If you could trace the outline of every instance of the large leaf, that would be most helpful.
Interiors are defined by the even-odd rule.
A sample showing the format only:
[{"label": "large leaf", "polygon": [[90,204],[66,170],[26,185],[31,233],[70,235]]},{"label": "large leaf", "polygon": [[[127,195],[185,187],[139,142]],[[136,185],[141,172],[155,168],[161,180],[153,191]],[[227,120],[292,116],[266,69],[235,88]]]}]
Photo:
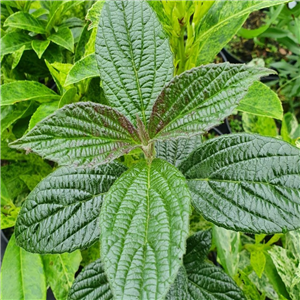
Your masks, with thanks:
[{"label": "large leaf", "polygon": [[235,64],[224,63],[222,64],[212,64],[195,68],[175,77],[169,84],[165,86],[155,102],[150,120],[149,129],[150,137],[154,139],[163,139],[179,137],[187,137],[204,132],[218,124],[236,108],[239,102],[245,95],[248,89],[256,79],[275,71],[261,68]]},{"label": "large leaf", "polygon": [[104,204],[100,214],[101,238],[101,254],[112,291],[116,299],[163,299],[175,277],[182,262],[182,257],[185,251],[185,243],[188,233],[190,202],[190,195],[183,176],[175,167],[160,159],[154,159],[152,163],[142,162],[135,165],[120,177],[110,189],[105,198]]},{"label": "large leaf", "polygon": [[275,0],[259,1],[255,0],[245,1],[229,1],[217,0],[207,12],[198,26],[195,34],[197,42],[199,44],[197,65],[205,64],[212,62],[215,57],[222,48],[226,45],[242,26],[250,13],[263,8],[276,5],[287,2],[289,0]]},{"label": "large leaf", "polygon": [[199,148],[181,165],[180,169],[188,180],[188,184],[192,193],[193,204],[206,218],[219,226],[238,231],[258,233],[270,233],[283,232],[300,227],[300,150],[278,139],[247,134],[236,134],[221,137],[208,141]]},{"label": "large leaf", "polygon": [[84,269],[77,277],[69,293],[68,300],[112,300],[113,298],[107,278],[102,264],[100,260],[98,260],[85,267]]},{"label": "large leaf", "polygon": [[38,82],[34,81],[13,81],[15,82],[8,83],[1,86],[1,106],[7,105],[11,105],[18,102],[31,100],[35,100],[41,102],[48,102],[52,100],[59,100],[60,96],[55,93],[55,92],[48,88],[44,85]]},{"label": "large leaf", "polygon": [[15,242],[15,236],[13,235],[10,240],[6,249],[1,268],[1,299],[4,300],[46,300],[46,280],[44,272],[43,263],[40,255],[26,252],[24,249],[18,247]]},{"label": "large leaf", "polygon": [[5,26],[31,31],[36,33],[45,34],[46,32],[45,28],[41,21],[37,19],[30,14],[25,12],[20,11],[11,15],[5,20],[4,25]]},{"label": "large leaf", "polygon": [[128,152],[137,146],[138,140],[136,130],[130,122],[121,114],[109,107],[90,102],[83,102],[65,106],[39,123],[26,135],[10,144],[12,148],[21,149],[29,149],[48,159],[55,161],[62,165],[71,164],[92,164],[90,165],[105,163],[114,159]]},{"label": "large leaf", "polygon": [[173,57],[166,37],[156,15],[145,1],[107,1],[103,7],[101,14],[96,41],[96,57],[98,64],[105,94],[111,105],[127,116],[132,123],[136,124],[136,114],[146,124],[150,116],[153,103],[163,87],[173,76]]},{"label": "large leaf", "polygon": [[114,163],[94,168],[83,168],[63,167],[58,169],[41,182],[38,185],[29,195],[22,207],[21,211],[18,217],[15,230],[17,243],[27,251],[41,253],[56,253],[71,252],[79,248],[88,247],[96,241],[100,234],[99,221],[98,219],[104,196],[114,181],[121,175],[124,170],[123,166]]},{"label": "large leaf", "polygon": [[79,250],[70,253],[56,254],[42,255],[47,281],[50,286],[52,290],[56,300],[65,300],[67,297],[70,289],[75,278],[75,274],[78,270],[82,258]]}]

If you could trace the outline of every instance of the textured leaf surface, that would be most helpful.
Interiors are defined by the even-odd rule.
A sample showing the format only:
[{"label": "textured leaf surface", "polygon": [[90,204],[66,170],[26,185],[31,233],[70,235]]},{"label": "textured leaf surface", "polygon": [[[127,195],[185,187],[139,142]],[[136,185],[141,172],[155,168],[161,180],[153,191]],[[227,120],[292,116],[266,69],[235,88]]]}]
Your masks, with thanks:
[{"label": "textured leaf surface", "polygon": [[135,124],[137,114],[145,123],[149,118],[154,101],[163,87],[173,77],[173,59],[167,38],[154,12],[145,1],[108,1],[104,4],[101,15],[96,41],[96,57],[98,64],[105,94],[111,105],[117,108],[120,112],[129,117],[130,121]]},{"label": "textured leaf surface", "polygon": [[168,300],[176,300],[178,299],[183,300],[187,300],[188,298],[188,278],[187,276],[185,267],[181,266],[178,272],[177,276],[168,293],[165,299]]},{"label": "textured leaf surface", "polygon": [[15,82],[8,83],[1,86],[1,106],[7,105],[11,105],[18,102],[31,100],[35,100],[40,102],[54,100],[59,100],[60,97],[55,92],[48,88],[46,86],[35,81],[13,81]]},{"label": "textured leaf surface", "polygon": [[150,137],[154,139],[166,139],[172,137],[186,137],[205,132],[212,127],[218,124],[236,108],[239,102],[245,95],[252,83],[260,77],[275,72],[267,69],[235,64],[224,63],[222,64],[212,64],[195,68],[175,77],[169,84],[165,86],[154,105],[150,121],[149,128]]},{"label": "textured leaf surface", "polygon": [[62,165],[68,164],[72,164],[76,165],[81,164],[101,164],[112,160],[131,150],[137,146],[138,140],[136,130],[130,122],[121,114],[109,107],[90,102],[83,102],[65,106],[54,113],[42,121],[27,134],[20,139],[10,144],[11,147],[19,149],[30,149],[47,159],[55,161]]},{"label": "textured leaf surface", "polygon": [[117,164],[111,164],[91,169],[64,167],[58,169],[41,182],[38,185],[30,194],[23,205],[17,221],[15,231],[18,244],[28,251],[42,253],[56,253],[71,252],[79,248],[88,247],[96,241],[100,234],[99,221],[98,219],[104,196],[112,184],[124,171],[124,167]]},{"label": "textured leaf surface", "polygon": [[237,109],[237,110],[253,114],[277,119],[282,120],[283,116],[283,110],[281,102],[276,93],[273,92],[269,87],[264,84],[260,82],[254,82],[250,88],[249,88],[248,92],[245,97],[241,100]]},{"label": "textured leaf surface", "polygon": [[33,40],[32,43],[32,49],[35,51],[39,58],[41,58],[43,54],[47,48],[49,46],[50,42],[49,40]]},{"label": "textured leaf surface", "polygon": [[64,85],[66,86],[72,84],[76,83],[87,78],[95,77],[99,77],[100,76],[96,61],[95,54],[92,54],[87,56],[76,62],[72,68],[71,69],[67,77]]},{"label": "textured leaf surface", "polygon": [[56,300],[65,300],[67,297],[70,289],[75,278],[75,274],[80,266],[81,259],[81,255],[79,250],[69,253],[57,254],[43,255],[42,257],[46,275],[47,281],[50,286],[52,290]]},{"label": "textured leaf surface", "polygon": [[145,162],[138,163],[120,177],[106,195],[104,204],[100,214],[101,238],[101,254],[112,290],[116,299],[163,299],[175,277],[181,264],[181,258],[185,251],[185,243],[188,233],[190,195],[183,176],[175,167],[160,159],[156,159],[149,165]]},{"label": "textured leaf surface", "polygon": [[73,52],[74,48],[74,41],[73,36],[71,30],[67,27],[60,27],[57,32],[49,36],[48,39],[54,43],[72,52]]},{"label": "textured leaf surface", "polygon": [[20,11],[15,13],[11,15],[5,20],[4,25],[5,26],[7,26],[15,28],[22,29],[42,34],[46,33],[45,29],[42,23],[37,19],[30,14],[25,12]]},{"label": "textured leaf surface", "polygon": [[181,162],[185,160],[188,156],[191,153],[202,144],[202,139],[200,135],[197,135],[192,137],[188,139],[180,139],[168,141],[169,140],[163,141],[159,141],[155,143],[156,157],[163,159],[176,166],[177,168],[181,163]]},{"label": "textured leaf surface", "polygon": [[3,56],[7,54],[13,53],[19,49],[23,46],[25,46],[25,50],[27,50],[31,49],[31,46],[32,38],[28,35],[23,32],[12,32],[8,33],[2,37],[0,42],[1,56]]},{"label": "textured leaf surface", "polygon": [[69,293],[68,300],[112,300],[113,298],[107,278],[102,264],[100,260],[98,260],[85,267],[84,269],[77,277]]},{"label": "textured leaf surface", "polygon": [[199,148],[181,165],[180,169],[188,180],[188,184],[192,193],[193,204],[203,215],[207,219],[222,227],[239,231],[259,233],[273,233],[296,229],[300,226],[300,150],[282,141],[272,138],[246,134],[237,134],[217,138],[205,143]]},{"label": "textured leaf surface", "polygon": [[15,236],[13,235],[10,240],[6,249],[1,268],[1,299],[6,300],[46,300],[46,280],[42,260],[40,255],[26,252],[25,250],[17,246],[15,242]]}]

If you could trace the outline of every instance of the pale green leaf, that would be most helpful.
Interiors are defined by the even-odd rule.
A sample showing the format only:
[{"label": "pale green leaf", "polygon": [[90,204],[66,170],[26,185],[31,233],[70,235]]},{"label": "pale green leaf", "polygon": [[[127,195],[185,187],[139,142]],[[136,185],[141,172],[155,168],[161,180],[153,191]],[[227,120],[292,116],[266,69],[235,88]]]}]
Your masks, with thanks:
[{"label": "pale green leaf", "polygon": [[130,151],[139,145],[139,138],[136,130],[130,122],[122,115],[112,108],[102,105],[90,102],[81,102],[65,106],[47,118],[43,120],[34,128],[28,133],[21,138],[9,144],[12,148],[29,150],[34,152],[47,159],[58,162],[61,165],[89,165],[102,164],[110,161]]},{"label": "pale green leaf", "polygon": [[48,88],[44,85],[38,82],[34,81],[29,81],[23,80],[25,81],[16,81],[2,85],[1,88],[1,106],[14,104],[18,102],[25,101],[34,100],[40,102],[48,102],[52,100],[59,100],[60,97],[55,92]]},{"label": "pale green leaf", "polygon": [[103,7],[98,28],[96,43],[96,57],[98,64],[105,94],[111,105],[120,112],[127,116],[132,123],[136,125],[136,114],[146,124],[150,117],[152,106],[157,96],[163,87],[173,77],[173,56],[169,46],[168,40],[154,12],[145,1],[129,1],[107,1]]},{"label": "pale green leaf", "polygon": [[1,300],[46,300],[46,282],[42,260],[40,255],[27,252],[23,249],[17,246],[15,240],[15,236],[13,235],[10,240],[6,249],[1,268]]},{"label": "pale green leaf", "polygon": [[253,269],[259,278],[261,278],[266,264],[266,258],[264,254],[264,252],[259,249],[252,251],[251,252],[250,261],[253,268]]},{"label": "pale green leaf", "polygon": [[20,61],[22,57],[24,51],[26,47],[26,45],[23,45],[20,49],[16,50],[12,55],[13,61],[11,68],[12,70],[16,68],[16,67]]},{"label": "pale green leaf", "polygon": [[142,162],[135,165],[120,177],[110,189],[106,196],[100,215],[101,237],[101,255],[114,297],[118,299],[163,299],[167,293],[178,272],[185,249],[185,241],[188,235],[188,230],[190,203],[190,195],[183,176],[175,167],[160,159],[154,159],[152,163]]},{"label": "pale green leaf", "polygon": [[33,40],[32,43],[32,49],[35,51],[39,58],[41,58],[43,54],[47,48],[49,46],[50,42],[49,40]]},{"label": "pale green leaf", "polygon": [[289,112],[285,114],[284,113],[281,130],[281,135],[284,141],[291,143],[295,143],[295,140],[300,137],[300,126],[297,120],[295,115]]},{"label": "pale green leaf", "polygon": [[45,34],[46,32],[45,27],[41,21],[37,19],[27,12],[20,11],[11,15],[5,20],[4,25],[5,26],[31,31],[36,33]]},{"label": "pale green leaf", "polygon": [[296,229],[300,227],[300,151],[296,147],[277,139],[247,134],[234,134],[226,136],[226,135],[210,140],[202,145],[195,151],[181,164],[180,169],[188,180],[188,184],[192,194],[194,207],[207,219],[219,226],[238,231],[258,233],[273,233]]},{"label": "pale green leaf", "polygon": [[77,101],[76,96],[77,89],[75,87],[67,90],[62,96],[59,102],[58,107],[59,108],[61,108],[66,105],[70,104]]},{"label": "pale green leaf", "polygon": [[99,77],[100,76],[96,61],[95,54],[91,54],[87,56],[76,62],[70,70],[70,71],[68,75],[64,84],[65,86],[76,83],[83,80],[87,78],[95,77]]},{"label": "pale green leaf", "polygon": [[195,68],[185,72],[171,80],[163,89],[157,99],[153,107],[149,125],[149,134],[152,139],[166,139],[182,137],[186,138],[207,131],[212,127],[222,122],[224,118],[231,114],[254,81],[267,74],[274,73],[274,71],[267,69],[236,64],[222,63],[224,64],[212,64]]},{"label": "pale green leaf", "polygon": [[70,289],[75,278],[75,274],[78,270],[81,260],[81,255],[79,250],[69,253],[57,254],[43,255],[42,257],[46,275],[47,282],[50,286],[56,300],[65,300],[67,297]]},{"label": "pale green leaf", "polygon": [[28,251],[40,253],[58,253],[69,252],[90,246],[99,238],[100,231],[99,224],[99,214],[105,194],[113,183],[124,171],[126,167],[114,163],[93,168],[85,168],[63,167],[58,169],[52,173],[37,185],[35,189],[30,193],[22,207],[21,211],[18,217],[15,229],[16,237],[18,244]]},{"label": "pale green leaf", "polygon": [[282,120],[283,116],[283,110],[281,102],[276,93],[274,92],[268,87],[264,84],[260,82],[254,82],[243,99],[240,102],[237,110],[261,116],[273,118],[277,119]]},{"label": "pale green leaf", "polygon": [[74,51],[74,41],[73,36],[71,30],[67,27],[59,27],[57,32],[49,36],[48,39],[49,40],[58,45],[72,52]]},{"label": "pale green leaf", "polygon": [[31,44],[32,40],[30,36],[25,33],[21,32],[9,32],[2,37],[0,43],[1,56],[3,56],[7,54],[13,53],[22,47],[25,46],[24,50],[28,50],[32,48]]},{"label": "pale green leaf", "polygon": [[95,28],[98,26],[99,20],[103,6],[105,2],[106,1],[99,0],[95,2],[88,11],[88,12],[86,16],[86,20],[90,21],[90,23],[88,27],[88,30],[92,30],[90,29]]}]

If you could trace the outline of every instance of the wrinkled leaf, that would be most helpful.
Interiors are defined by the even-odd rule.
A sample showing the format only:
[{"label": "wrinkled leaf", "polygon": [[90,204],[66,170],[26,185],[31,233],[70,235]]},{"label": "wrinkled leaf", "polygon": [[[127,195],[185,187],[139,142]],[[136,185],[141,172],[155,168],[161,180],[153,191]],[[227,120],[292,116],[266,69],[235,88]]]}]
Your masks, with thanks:
[{"label": "wrinkled leaf", "polygon": [[120,177],[110,189],[106,197],[100,214],[101,238],[101,255],[113,293],[116,299],[163,299],[167,293],[176,276],[181,263],[182,256],[185,251],[185,243],[188,233],[190,195],[183,176],[175,167],[160,159],[154,159],[150,165],[143,161],[135,165]]},{"label": "wrinkled leaf", "polygon": [[149,118],[153,104],[157,96],[163,87],[173,76],[173,59],[168,41],[158,20],[155,13],[145,1],[107,1],[103,7],[101,14],[96,41],[96,56],[105,94],[111,105],[120,112],[127,116],[132,123],[136,125],[136,114],[146,124]]},{"label": "wrinkled leaf", "polygon": [[31,47],[32,38],[28,35],[22,32],[9,32],[2,37],[0,42],[1,56],[3,56],[7,54],[13,53],[19,49],[23,46],[25,46],[25,50],[29,50],[32,46]]},{"label": "wrinkled leaf", "polygon": [[86,168],[63,167],[58,169],[46,178],[30,193],[22,207],[21,211],[18,217],[15,230],[17,243],[27,251],[41,253],[56,253],[71,252],[77,249],[87,247],[93,244],[98,238],[100,233],[99,222],[99,215],[104,196],[112,184],[122,173],[125,170],[123,166],[113,163],[95,168]]},{"label": "wrinkled leaf", "polygon": [[32,43],[32,49],[35,51],[39,58],[41,58],[43,54],[47,48],[49,46],[50,42],[49,40],[33,40]]},{"label": "wrinkled leaf", "polygon": [[106,163],[137,147],[138,143],[138,139],[136,130],[130,122],[121,114],[109,107],[90,102],[83,102],[65,106],[47,118],[42,121],[28,133],[20,139],[15,141],[10,144],[11,148],[31,150],[47,159],[55,161],[62,165],[71,164],[77,165],[80,164],[90,165]]},{"label": "wrinkled leaf", "polygon": [[241,231],[257,233],[271,233],[282,232],[299,228],[300,224],[300,150],[278,139],[247,134],[235,134],[212,139],[205,143],[190,155],[188,159],[181,164],[180,169],[188,180],[188,184],[192,194],[194,208],[202,213],[204,217],[219,226],[237,231]]},{"label": "wrinkled leaf", "polygon": [[71,30],[67,27],[59,27],[58,31],[49,36],[48,39],[49,40],[58,45],[72,52],[73,52],[74,48],[74,41],[73,36]]}]

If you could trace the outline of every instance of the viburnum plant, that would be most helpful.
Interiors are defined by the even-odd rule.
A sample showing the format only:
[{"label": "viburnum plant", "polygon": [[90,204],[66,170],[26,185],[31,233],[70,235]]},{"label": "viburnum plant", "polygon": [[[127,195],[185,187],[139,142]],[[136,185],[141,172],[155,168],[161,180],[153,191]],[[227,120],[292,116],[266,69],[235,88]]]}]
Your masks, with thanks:
[{"label": "viburnum plant", "polygon": [[[101,258],[85,268],[75,281],[69,295],[69,299],[125,299],[195,299],[244,299],[243,293],[222,270],[205,261],[211,242],[211,231],[203,231],[189,237],[189,217],[192,206],[208,220],[227,229],[252,233],[269,233],[286,232],[300,227],[300,150],[278,139],[249,134],[234,134],[220,137],[201,143],[200,136],[232,113],[253,83],[261,77],[274,72],[268,69],[228,63],[203,65],[174,77],[173,56],[166,36],[155,14],[145,1],[107,1],[102,10],[96,41],[96,57],[105,94],[110,106],[89,102],[81,102],[65,106],[39,123],[23,137],[11,143],[11,147],[35,152],[45,158],[56,162],[61,166],[36,186],[25,202],[16,221],[15,236],[17,244],[28,251],[41,254],[70,252],[90,246],[100,238]],[[142,157],[127,169],[119,158],[132,152]]]}]

